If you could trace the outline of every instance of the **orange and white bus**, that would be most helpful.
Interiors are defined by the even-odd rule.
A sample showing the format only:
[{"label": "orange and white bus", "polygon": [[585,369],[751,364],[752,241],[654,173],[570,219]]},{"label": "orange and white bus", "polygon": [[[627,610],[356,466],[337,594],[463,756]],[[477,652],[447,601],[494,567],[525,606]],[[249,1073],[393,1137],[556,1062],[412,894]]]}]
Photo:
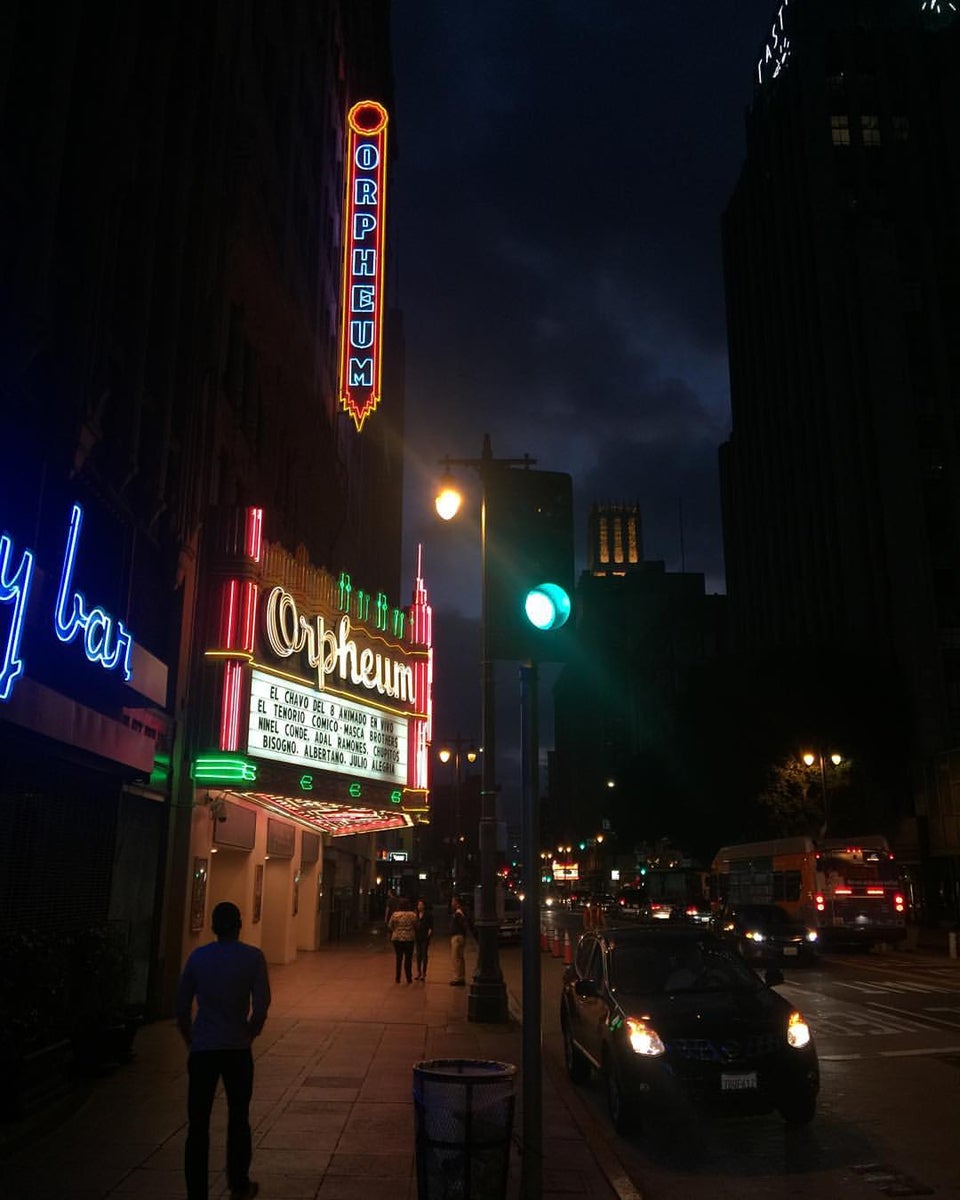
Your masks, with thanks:
[{"label": "orange and white bus", "polygon": [[775,903],[796,919],[818,929],[822,946],[867,945],[900,941],[905,935],[906,901],[893,855],[885,838],[880,835],[864,835],[855,837],[825,839],[816,844],[810,837],[794,837],[722,847],[712,863],[711,896],[715,905]]}]

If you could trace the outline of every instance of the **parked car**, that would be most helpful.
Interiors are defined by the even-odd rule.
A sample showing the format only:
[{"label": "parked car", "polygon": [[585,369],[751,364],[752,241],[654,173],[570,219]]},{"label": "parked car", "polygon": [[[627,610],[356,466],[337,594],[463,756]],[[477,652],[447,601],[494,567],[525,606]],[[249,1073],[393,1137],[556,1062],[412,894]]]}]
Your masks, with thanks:
[{"label": "parked car", "polygon": [[713,919],[713,929],[729,948],[737,951],[748,961],[760,963],[780,962],[811,964],[819,959],[819,937],[816,929],[788,914],[786,910],[775,904],[746,904],[737,906],[729,906]]},{"label": "parked car", "polygon": [[711,934],[696,926],[661,924],[645,926],[633,925],[583,934],[563,978],[560,1013],[567,1072],[574,1083],[584,1083],[595,1069],[604,1076],[610,1115],[616,1131],[624,1133],[639,1127],[645,1110],[675,1106],[709,1106],[737,1112],[767,1112],[777,1108],[787,1123],[804,1124],[814,1118],[819,1087],[819,1065],[812,1034],[802,1014],[773,989],[784,980],[780,969],[768,968],[765,979]]}]

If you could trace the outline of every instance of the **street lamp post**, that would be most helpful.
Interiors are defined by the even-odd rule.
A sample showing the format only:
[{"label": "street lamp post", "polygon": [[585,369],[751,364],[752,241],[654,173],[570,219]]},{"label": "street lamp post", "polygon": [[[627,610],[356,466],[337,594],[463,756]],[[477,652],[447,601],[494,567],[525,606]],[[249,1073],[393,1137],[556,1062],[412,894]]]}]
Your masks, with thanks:
[{"label": "street lamp post", "polygon": [[483,750],[481,773],[481,813],[479,825],[479,845],[481,865],[481,903],[475,921],[478,945],[478,962],[468,995],[468,1020],[482,1022],[506,1022],[508,1018],[507,994],[499,959],[499,924],[496,908],[498,805],[495,762],[495,703],[494,678],[488,624],[487,492],[493,471],[512,466],[530,466],[536,461],[527,456],[521,459],[494,459],[489,435],[485,433],[480,459],[443,459],[442,464],[447,470],[436,503],[438,515],[447,521],[456,515],[460,501],[449,477],[450,466],[468,467],[477,470],[481,485],[481,608],[480,623],[481,693],[481,738]]},{"label": "street lamp post", "polygon": [[827,832],[829,823],[829,810],[825,762],[828,757],[834,767],[839,767],[843,760],[842,755],[836,752],[827,755],[821,750],[803,752],[801,756],[803,763],[809,768],[818,764],[821,782],[821,795],[823,811],[823,824],[821,836],[825,836]]},{"label": "street lamp post", "polygon": [[443,740],[450,745],[443,745],[438,752],[438,757],[442,763],[447,764],[453,757],[455,764],[454,835],[455,841],[453,872],[455,888],[459,889],[461,876],[461,856],[460,849],[462,842],[461,800],[463,775],[461,751],[466,747],[465,756],[469,764],[475,764],[478,754],[472,739],[463,739],[458,732],[456,738]]}]

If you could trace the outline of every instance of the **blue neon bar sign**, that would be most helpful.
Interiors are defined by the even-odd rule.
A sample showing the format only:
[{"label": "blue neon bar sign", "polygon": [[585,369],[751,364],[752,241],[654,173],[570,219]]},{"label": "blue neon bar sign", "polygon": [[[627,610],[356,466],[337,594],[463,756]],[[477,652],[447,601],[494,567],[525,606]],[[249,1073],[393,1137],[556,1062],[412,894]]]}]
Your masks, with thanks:
[{"label": "blue neon bar sign", "polygon": [[[100,604],[90,604],[83,592],[74,587],[74,579],[84,511],[75,503],[71,510],[53,620],[55,636],[63,644],[80,643],[88,660],[109,672],[119,671],[125,681],[130,681],[132,674],[130,662],[133,638],[122,622],[110,614]],[[35,571],[35,554],[25,547],[19,554],[9,533],[0,535],[0,606],[9,618],[4,632],[0,627],[0,701],[9,700],[16,680],[24,671],[21,649],[25,618]]]}]

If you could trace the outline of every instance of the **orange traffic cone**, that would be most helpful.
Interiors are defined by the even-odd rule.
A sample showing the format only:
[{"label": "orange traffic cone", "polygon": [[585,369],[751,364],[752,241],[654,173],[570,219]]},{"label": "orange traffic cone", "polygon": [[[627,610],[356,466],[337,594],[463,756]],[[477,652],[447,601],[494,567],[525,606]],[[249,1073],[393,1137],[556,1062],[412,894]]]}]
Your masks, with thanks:
[{"label": "orange traffic cone", "polygon": [[566,965],[572,965],[573,961],[573,945],[568,931],[564,931],[564,947],[563,960]]}]

